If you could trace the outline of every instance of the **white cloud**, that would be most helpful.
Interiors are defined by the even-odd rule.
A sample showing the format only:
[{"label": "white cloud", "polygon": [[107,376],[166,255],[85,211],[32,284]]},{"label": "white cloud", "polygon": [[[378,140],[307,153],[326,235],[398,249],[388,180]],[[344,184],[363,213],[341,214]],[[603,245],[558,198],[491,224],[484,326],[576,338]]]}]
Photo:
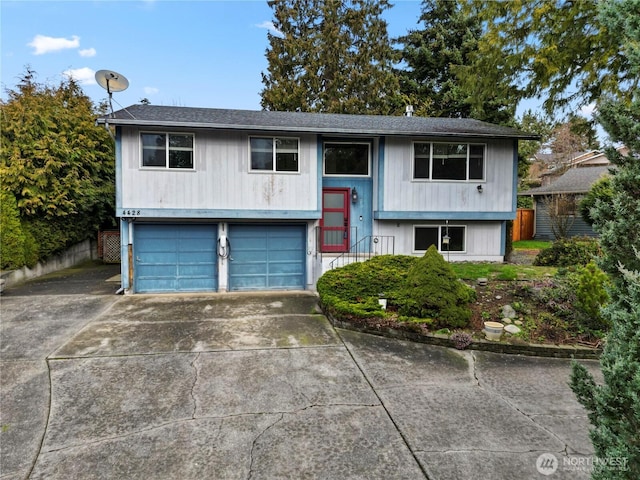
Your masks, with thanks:
[{"label": "white cloud", "polygon": [[159,93],[160,90],[158,88],[154,87],[144,87],[143,90],[146,95],[154,95],[158,93]]},{"label": "white cloud", "polygon": [[74,34],[71,39],[50,37],[42,35],[36,35],[31,42],[26,45],[34,48],[33,55],[42,55],[42,54],[60,51],[66,49],[71,49],[78,48],[80,43],[79,42],[80,38]]},{"label": "white cloud", "polygon": [[259,28],[266,29],[272,34],[281,38],[284,38],[284,34],[281,31],[277,29],[272,21],[263,21],[262,23],[254,25]]},{"label": "white cloud", "polygon": [[82,49],[78,51],[79,55],[83,57],[91,57],[95,56],[97,52],[96,51],[94,48],[90,48],[86,49]]},{"label": "white cloud", "polygon": [[82,85],[92,85],[97,83],[95,79],[95,71],[88,67],[85,67],[77,69],[72,69],[64,71],[62,74],[73,79]]}]

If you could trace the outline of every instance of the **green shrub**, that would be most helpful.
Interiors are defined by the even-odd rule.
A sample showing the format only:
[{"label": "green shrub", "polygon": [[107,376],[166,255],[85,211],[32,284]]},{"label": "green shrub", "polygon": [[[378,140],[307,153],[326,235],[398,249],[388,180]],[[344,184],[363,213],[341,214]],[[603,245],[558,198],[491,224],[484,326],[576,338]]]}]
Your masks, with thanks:
[{"label": "green shrub", "polygon": [[435,246],[431,246],[424,255],[415,262],[409,270],[404,289],[398,293],[398,298],[393,300],[397,303],[399,313],[406,316],[435,319],[435,326],[441,328],[459,328],[464,327],[469,323],[472,313],[468,305],[475,297],[475,291],[458,280],[457,276],[451,267],[438,252]]},{"label": "green shrub", "polygon": [[364,317],[386,316],[378,304],[378,298],[382,294],[389,298],[394,298],[398,286],[403,284],[411,264],[416,261],[415,257],[400,255],[383,255],[374,257],[366,262],[353,263],[340,268],[325,272],[316,284],[317,291],[324,306],[334,313]]},{"label": "green shrub", "polygon": [[593,331],[608,330],[610,327],[610,323],[605,321],[601,313],[601,308],[608,302],[609,298],[606,287],[609,282],[607,275],[592,261],[577,272],[577,279],[576,294],[577,300],[576,307],[582,313],[581,318],[581,326],[588,330]]},{"label": "green shrub", "polygon": [[596,266],[594,262],[590,262],[586,267],[580,267],[574,271],[567,270],[561,275],[546,281],[531,292],[532,298],[553,312],[552,316],[560,323],[554,324],[569,332],[576,334],[587,334],[597,337],[603,337],[611,326],[603,318],[599,309],[609,301],[606,286],[609,281],[607,276]]},{"label": "green shrub", "polygon": [[537,255],[533,263],[535,266],[555,266],[559,267],[582,266],[586,265],[598,255],[600,250],[598,240],[587,237],[575,237],[568,239],[562,239],[554,241],[550,247],[543,250]]},{"label": "green shrub", "polygon": [[23,220],[23,227],[28,236],[29,232],[37,246],[36,250],[39,260],[45,260],[54,255],[61,253],[71,246],[95,235],[97,231],[93,219],[84,217],[80,215],[71,215],[64,217],[58,217],[50,219],[32,217],[28,217]]},{"label": "green shrub", "polygon": [[23,228],[24,235],[25,239],[24,244],[24,251],[25,265],[30,268],[32,268],[38,263],[39,259],[39,247],[34,237],[31,232],[28,228]]},{"label": "green shrub", "polygon": [[0,269],[14,269],[22,267],[25,263],[25,238],[20,221],[16,200],[13,194],[4,190],[0,190]]}]

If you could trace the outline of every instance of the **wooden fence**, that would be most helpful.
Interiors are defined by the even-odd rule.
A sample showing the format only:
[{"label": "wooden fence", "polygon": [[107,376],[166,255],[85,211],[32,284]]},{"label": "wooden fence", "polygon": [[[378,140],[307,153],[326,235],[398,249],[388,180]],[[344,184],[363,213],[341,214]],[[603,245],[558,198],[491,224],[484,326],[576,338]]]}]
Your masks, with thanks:
[{"label": "wooden fence", "polygon": [[517,214],[513,225],[512,236],[512,241],[527,240],[531,240],[534,235],[534,231],[535,211],[532,209],[517,209]]}]

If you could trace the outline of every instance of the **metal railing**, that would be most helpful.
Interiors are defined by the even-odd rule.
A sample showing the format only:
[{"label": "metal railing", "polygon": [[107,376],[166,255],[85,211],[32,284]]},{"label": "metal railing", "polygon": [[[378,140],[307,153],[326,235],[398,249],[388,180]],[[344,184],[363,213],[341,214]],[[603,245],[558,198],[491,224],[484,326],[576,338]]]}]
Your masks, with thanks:
[{"label": "metal railing", "polygon": [[339,268],[350,263],[365,261],[375,256],[395,253],[395,236],[373,235],[368,235],[359,240],[350,247],[348,252],[343,253],[329,263],[329,269]]}]

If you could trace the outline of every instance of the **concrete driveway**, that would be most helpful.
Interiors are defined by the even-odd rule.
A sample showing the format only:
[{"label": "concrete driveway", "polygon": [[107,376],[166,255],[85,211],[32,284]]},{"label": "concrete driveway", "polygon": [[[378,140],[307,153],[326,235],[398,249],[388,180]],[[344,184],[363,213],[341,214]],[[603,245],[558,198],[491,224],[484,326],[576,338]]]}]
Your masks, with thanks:
[{"label": "concrete driveway", "polygon": [[[586,461],[592,454],[586,415],[567,385],[571,362],[565,360],[523,357],[447,349],[335,329],[316,310],[316,297],[309,293],[113,296],[118,285],[107,281],[116,271],[107,267],[94,267],[7,290],[1,301],[0,479],[9,479],[431,479],[588,479],[589,469]],[[594,373],[598,362],[583,361]]]}]

